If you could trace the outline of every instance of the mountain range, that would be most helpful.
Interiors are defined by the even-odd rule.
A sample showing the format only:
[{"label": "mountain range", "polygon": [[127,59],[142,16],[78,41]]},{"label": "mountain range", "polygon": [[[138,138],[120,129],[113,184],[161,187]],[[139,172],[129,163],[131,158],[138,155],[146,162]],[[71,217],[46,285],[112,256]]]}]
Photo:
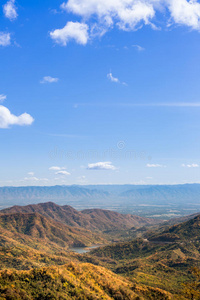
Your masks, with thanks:
[{"label": "mountain range", "polygon": [[[147,300],[188,299],[183,286],[195,279],[190,268],[200,268],[200,215],[194,214],[186,217],[163,222],[157,220],[130,215],[121,214],[112,211],[99,209],[87,209],[80,212],[68,205],[61,206],[51,202],[21,206],[14,206],[0,211],[0,270],[0,298],[7,299],[111,299],[135,299]],[[85,254],[77,254],[69,249],[73,246],[89,246],[93,244],[99,244],[97,248]],[[134,232],[136,236],[130,234],[126,233]]]},{"label": "mountain range", "polygon": [[136,228],[160,223],[157,219],[147,218],[129,214],[120,214],[120,213],[108,210],[96,209],[89,209],[78,211],[70,206],[68,205],[61,206],[56,204],[52,202],[47,202],[45,203],[36,204],[24,206],[13,206],[13,207],[1,210],[0,213],[3,214],[30,213],[37,213],[46,217],[54,219],[54,221],[60,222],[70,226],[87,229],[92,231],[101,232],[110,232],[118,230],[124,230],[131,229],[132,227]]},{"label": "mountain range", "polygon": [[[176,203],[183,203],[188,202],[195,203],[200,200],[200,184],[184,184],[182,185],[105,185],[83,186],[74,185],[70,186],[49,186],[41,187],[37,186],[27,187],[0,187],[0,205],[5,207],[5,200],[7,205],[34,203],[50,201],[53,201],[59,204],[68,204],[73,203],[78,209],[78,206],[86,206],[102,208],[107,208],[106,205],[111,205],[113,199],[119,203],[129,202],[136,203],[167,204],[176,200]],[[83,200],[87,200],[85,204]]]}]

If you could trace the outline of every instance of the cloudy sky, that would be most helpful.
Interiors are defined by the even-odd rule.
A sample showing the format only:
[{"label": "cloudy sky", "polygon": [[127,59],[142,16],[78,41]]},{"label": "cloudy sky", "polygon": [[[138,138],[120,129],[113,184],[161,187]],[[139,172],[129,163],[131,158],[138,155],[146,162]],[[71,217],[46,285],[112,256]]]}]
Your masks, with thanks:
[{"label": "cloudy sky", "polygon": [[0,186],[11,185],[17,186],[32,185],[123,183],[150,184],[200,182],[200,28],[200,1],[172,0],[97,0],[40,1],[10,0],[1,2],[0,11],[0,150]]}]

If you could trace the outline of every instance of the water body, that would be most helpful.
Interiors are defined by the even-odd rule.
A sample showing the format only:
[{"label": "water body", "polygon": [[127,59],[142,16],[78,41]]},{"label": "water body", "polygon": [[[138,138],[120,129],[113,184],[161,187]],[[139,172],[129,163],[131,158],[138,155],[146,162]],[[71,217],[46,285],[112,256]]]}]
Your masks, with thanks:
[{"label": "water body", "polygon": [[69,250],[80,254],[86,253],[92,250],[93,249],[100,247],[100,245],[93,245],[95,246],[85,247],[75,247],[69,248]]}]

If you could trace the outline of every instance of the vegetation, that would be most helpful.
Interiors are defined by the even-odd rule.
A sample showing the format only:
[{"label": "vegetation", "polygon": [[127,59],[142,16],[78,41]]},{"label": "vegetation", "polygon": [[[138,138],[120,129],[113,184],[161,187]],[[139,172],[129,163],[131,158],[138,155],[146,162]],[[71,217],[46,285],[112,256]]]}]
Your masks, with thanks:
[{"label": "vegetation", "polygon": [[114,272],[135,280],[139,283],[141,283],[166,290],[175,295],[182,293],[183,285],[194,278],[190,271],[191,267],[200,267],[199,221],[200,217],[195,217],[195,218],[181,224],[173,226],[165,230],[161,233],[153,233],[145,234],[146,239],[138,239],[128,242],[114,244],[99,248],[92,251],[87,255],[85,255],[85,260],[90,261],[91,257],[99,260],[100,264],[110,269]]},{"label": "vegetation", "polygon": [[107,210],[97,209],[90,209],[84,210],[80,212],[68,205],[60,206],[56,204],[51,202],[32,205],[22,206],[14,206],[0,211],[3,214],[32,214],[34,213],[39,214],[47,218],[50,218],[57,222],[65,224],[65,225],[83,229],[83,228],[93,232],[104,233],[104,236],[107,232],[106,238],[108,238],[117,235],[120,231],[122,235],[124,231],[131,230],[133,227],[137,229],[141,227],[159,223],[159,221],[152,219],[131,215],[125,215],[115,212]]},{"label": "vegetation", "polygon": [[91,299],[103,299],[107,300],[112,299],[122,300],[125,299],[129,300],[134,299],[156,299],[151,297],[153,295],[157,295],[157,299],[172,299],[170,293],[163,292],[158,289],[149,289],[146,287],[138,286],[127,280],[101,267],[97,267],[90,264],[76,264],[72,262],[61,267],[53,267],[37,269],[23,272],[9,271],[2,271],[0,275],[0,300],[8,299],[13,300],[23,300],[36,299],[40,300],[55,299],[78,299],[82,300]]},{"label": "vegetation", "polygon": [[87,246],[96,243],[102,243],[106,240],[102,238],[100,234],[94,233],[86,229],[69,226],[45,217],[37,213],[14,213],[12,214],[4,214],[0,215],[0,232],[1,234],[0,245],[5,246],[7,240],[9,244],[12,243],[19,242],[22,244],[38,249],[48,250],[51,251],[58,248],[67,249],[70,245],[77,246]]},{"label": "vegetation", "polygon": [[[126,231],[136,232],[141,237],[100,247],[83,256],[69,251],[69,245],[81,246],[109,240],[108,233],[100,231],[102,220],[115,224],[113,218],[115,214],[101,210],[87,210],[84,214],[99,220],[99,228],[91,231],[83,228],[82,222],[84,218],[71,208],[60,208],[49,202],[46,206],[42,204],[43,216],[37,212],[30,212],[31,206],[19,208],[24,212],[18,211],[0,214],[0,271],[0,300],[7,299],[112,299],[178,299],[191,299],[200,300],[200,246],[199,239],[200,215],[177,225],[170,226],[162,224],[159,228],[154,225],[154,231],[147,231],[148,227],[132,228]],[[122,239],[125,234],[125,230],[112,230]],[[69,222],[75,221],[75,226],[66,225],[67,213],[69,217]],[[122,217],[118,216],[123,224]],[[78,220],[80,224],[76,226]]]},{"label": "vegetation", "polygon": [[185,284],[184,287],[185,285],[184,293],[187,299],[195,300],[199,300],[200,298],[200,269],[198,268],[193,268],[191,272],[194,277],[194,280]]}]

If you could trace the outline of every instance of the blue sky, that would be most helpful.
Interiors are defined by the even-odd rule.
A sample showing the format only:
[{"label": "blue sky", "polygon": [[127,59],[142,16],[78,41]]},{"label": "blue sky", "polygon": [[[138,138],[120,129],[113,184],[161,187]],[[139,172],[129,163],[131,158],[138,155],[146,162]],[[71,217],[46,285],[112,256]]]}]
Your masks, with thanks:
[{"label": "blue sky", "polygon": [[101,0],[35,1],[1,1],[0,14],[0,135],[1,142],[0,171],[0,186],[12,185],[16,186],[33,185],[123,183],[142,184],[167,184],[200,182],[200,88],[200,2],[181,0],[111,0],[105,1]]}]

